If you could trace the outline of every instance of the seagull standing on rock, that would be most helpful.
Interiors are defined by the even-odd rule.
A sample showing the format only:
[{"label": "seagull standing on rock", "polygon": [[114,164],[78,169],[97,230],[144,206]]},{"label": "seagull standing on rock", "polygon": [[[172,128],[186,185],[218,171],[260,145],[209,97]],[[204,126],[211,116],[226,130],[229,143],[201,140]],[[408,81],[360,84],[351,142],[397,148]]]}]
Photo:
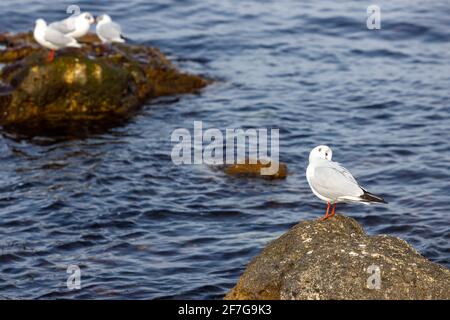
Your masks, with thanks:
[{"label": "seagull standing on rock", "polygon": [[122,36],[122,31],[120,25],[112,21],[111,16],[104,14],[97,17],[96,22],[97,20],[96,32],[101,41],[106,44],[117,42],[121,43],[125,42]]},{"label": "seagull standing on rock", "polygon": [[53,61],[55,52],[55,50],[61,49],[67,47],[73,47],[80,48],[81,46],[76,40],[76,39],[48,26],[44,19],[37,19],[33,34],[36,41],[42,46],[51,50],[48,55],[47,60],[49,62]]},{"label": "seagull standing on rock", "polygon": [[[333,216],[335,213],[336,204],[340,202],[348,202],[368,204],[373,203],[388,203],[382,198],[370,193],[361,187],[351,173],[337,162],[331,161],[332,157],[332,150],[327,146],[321,145],[316,147],[310,152],[309,159],[309,164],[307,168],[306,175],[309,185],[313,193],[319,198],[328,204],[325,216],[321,220],[325,220]],[[333,204],[332,212],[329,214],[331,204]]]},{"label": "seagull standing on rock", "polygon": [[91,25],[95,23],[95,19],[94,19],[93,15],[88,12],[86,12],[76,16],[72,16],[66,19],[49,24],[49,27],[57,30],[62,33],[66,35],[77,39],[82,37],[88,33]]}]

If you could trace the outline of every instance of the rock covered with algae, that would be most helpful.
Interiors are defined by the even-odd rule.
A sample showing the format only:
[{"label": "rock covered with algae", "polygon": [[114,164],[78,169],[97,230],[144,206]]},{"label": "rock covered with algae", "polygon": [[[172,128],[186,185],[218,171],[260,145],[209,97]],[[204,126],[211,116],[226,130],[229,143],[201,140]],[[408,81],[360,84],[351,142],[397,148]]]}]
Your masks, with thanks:
[{"label": "rock covered with algae", "polygon": [[125,44],[116,45],[107,50],[100,45],[96,36],[90,34],[80,40],[85,43],[82,49],[67,48],[58,52],[53,62],[45,61],[48,51],[38,46],[34,41],[31,33],[22,33],[17,35],[0,34],[0,44],[4,47],[0,52],[0,64],[5,64],[0,72],[0,125],[5,128],[22,129],[38,133],[46,130],[91,125],[109,125],[129,118],[149,99],[161,96],[196,92],[207,85],[209,81],[199,76],[180,72],[157,48]]},{"label": "rock covered with algae", "polygon": [[234,288],[226,295],[225,299],[253,300],[266,299],[286,299],[290,300],[317,299],[337,300],[348,299],[450,299],[450,270],[426,259],[405,241],[395,237],[385,235],[369,236],[354,219],[341,215],[337,215],[325,221],[317,220],[300,222],[280,237],[267,245],[260,254],[250,262]]}]

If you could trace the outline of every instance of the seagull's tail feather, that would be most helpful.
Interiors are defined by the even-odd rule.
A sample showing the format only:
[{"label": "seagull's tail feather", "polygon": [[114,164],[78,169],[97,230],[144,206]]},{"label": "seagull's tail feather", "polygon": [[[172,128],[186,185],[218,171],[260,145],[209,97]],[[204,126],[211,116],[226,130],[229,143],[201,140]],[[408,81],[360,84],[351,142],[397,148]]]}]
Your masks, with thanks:
[{"label": "seagull's tail feather", "polygon": [[360,197],[363,202],[376,203],[382,203],[387,204],[387,202],[381,197],[373,194],[363,189],[363,195],[361,196]]},{"label": "seagull's tail feather", "polygon": [[121,43],[125,43],[127,39],[128,38],[122,37],[124,36],[120,36],[111,40],[113,41],[111,42]]}]

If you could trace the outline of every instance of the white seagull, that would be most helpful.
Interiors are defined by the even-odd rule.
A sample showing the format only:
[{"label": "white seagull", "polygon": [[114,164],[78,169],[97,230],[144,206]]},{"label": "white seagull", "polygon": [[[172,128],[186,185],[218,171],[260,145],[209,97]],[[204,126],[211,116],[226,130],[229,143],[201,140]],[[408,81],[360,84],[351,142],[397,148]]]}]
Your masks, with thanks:
[{"label": "white seagull", "polygon": [[48,27],[46,22],[42,19],[37,19],[33,34],[36,41],[42,46],[51,50],[47,58],[49,62],[53,61],[54,57],[55,50],[61,49],[67,47],[74,47],[78,48],[82,46],[77,42],[75,38],[66,35],[55,29]]},{"label": "white seagull", "polygon": [[[326,214],[322,219],[323,220],[333,216],[335,213],[336,204],[340,202],[355,202],[367,204],[374,203],[387,203],[384,199],[368,192],[360,186],[350,172],[338,163],[331,161],[332,157],[332,150],[327,146],[321,145],[316,147],[310,152],[309,159],[309,164],[307,168],[306,175],[309,185],[313,193],[319,198],[328,203]],[[332,213],[329,214],[330,204],[333,204]]]},{"label": "white seagull", "polygon": [[49,24],[49,27],[55,29],[64,34],[71,37],[78,38],[82,37],[88,33],[91,25],[95,22],[93,15],[88,12],[86,12],[76,16],[72,16],[66,19]]},{"label": "white seagull", "polygon": [[118,42],[122,43],[126,41],[122,38],[122,31],[120,25],[112,21],[111,16],[104,14],[97,17],[96,22],[97,20],[96,32],[101,41],[106,44],[114,42]]}]

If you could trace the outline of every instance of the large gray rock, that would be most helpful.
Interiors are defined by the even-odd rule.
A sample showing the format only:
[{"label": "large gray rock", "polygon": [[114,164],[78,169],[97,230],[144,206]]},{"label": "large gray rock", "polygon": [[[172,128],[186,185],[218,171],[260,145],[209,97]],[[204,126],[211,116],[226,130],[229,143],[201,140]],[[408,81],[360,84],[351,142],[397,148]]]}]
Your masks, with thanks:
[{"label": "large gray rock", "polygon": [[404,240],[386,235],[368,236],[354,219],[340,215],[323,222],[319,220],[301,222],[279,238],[271,242],[247,267],[236,286],[226,295],[225,299],[450,299],[450,271],[442,266],[431,262],[422,256]]}]

